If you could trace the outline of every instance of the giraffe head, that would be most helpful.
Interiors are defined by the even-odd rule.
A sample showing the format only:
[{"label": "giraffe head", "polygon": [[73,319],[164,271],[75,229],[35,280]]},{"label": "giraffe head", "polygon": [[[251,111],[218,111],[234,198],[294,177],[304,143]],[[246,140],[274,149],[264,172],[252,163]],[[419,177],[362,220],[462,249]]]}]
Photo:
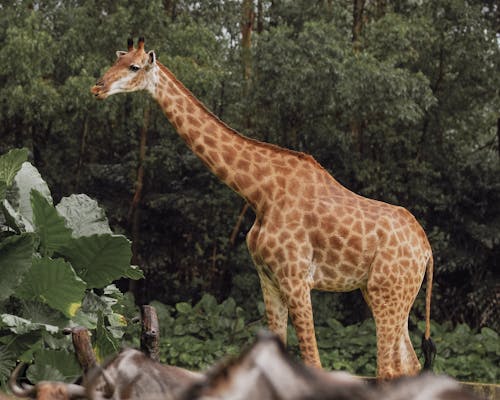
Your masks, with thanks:
[{"label": "giraffe head", "polygon": [[156,57],[154,51],[145,52],[144,47],[144,38],[139,38],[137,50],[134,47],[132,39],[128,39],[128,51],[117,51],[117,60],[108,70],[96,83],[90,90],[98,99],[104,99],[113,94],[123,92],[131,92],[141,90],[145,90],[154,91],[157,80],[157,72]]}]

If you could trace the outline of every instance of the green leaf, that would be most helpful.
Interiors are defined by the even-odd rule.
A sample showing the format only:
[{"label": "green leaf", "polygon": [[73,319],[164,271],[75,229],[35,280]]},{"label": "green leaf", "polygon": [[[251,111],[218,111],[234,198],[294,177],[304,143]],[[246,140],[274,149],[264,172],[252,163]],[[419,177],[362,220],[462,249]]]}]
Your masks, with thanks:
[{"label": "green leaf", "polygon": [[17,292],[20,297],[28,300],[35,299],[47,304],[51,307],[60,311],[70,318],[74,316],[80,307],[85,293],[86,285],[76,274],[70,264],[61,259],[51,259],[46,257],[39,259],[34,259],[31,269]]},{"label": "green leaf", "polygon": [[7,238],[0,242],[0,300],[4,300],[14,293],[15,288],[20,284],[24,274],[30,267],[32,263],[33,247],[34,239],[32,234],[25,234],[13,236]]},{"label": "green leaf", "polygon": [[118,352],[120,347],[118,342],[113,336],[106,328],[104,324],[104,317],[101,311],[98,315],[98,320],[96,332],[96,338],[94,350],[98,362],[101,362],[108,357]]},{"label": "green leaf", "polygon": [[217,301],[215,297],[213,295],[209,294],[204,294],[200,301],[196,304],[195,309],[200,309],[200,308],[206,313],[211,313],[216,312],[217,306]]},{"label": "green leaf", "polygon": [[[12,207],[13,210],[21,216],[16,219],[26,219],[32,226],[33,218],[33,214],[31,200],[31,191],[34,189],[41,193],[47,200],[52,205],[52,199],[49,188],[36,168],[28,162],[25,162],[16,175],[13,182],[12,187],[8,189],[6,197]],[[29,230],[29,226],[26,226],[26,230]]]},{"label": "green leaf", "polygon": [[15,355],[10,352],[6,346],[0,346],[0,381],[5,381],[10,375],[16,364],[16,359]]},{"label": "green leaf", "polygon": [[65,223],[65,219],[58,214],[57,211],[41,193],[36,190],[31,190],[31,201],[33,212],[33,218],[36,231],[39,235],[42,249],[42,254],[51,256],[55,251],[64,246],[71,239],[71,229],[67,228]]},{"label": "green leaf", "polygon": [[35,383],[43,380],[47,380],[71,382],[81,375],[81,369],[74,354],[63,350],[58,350],[42,349],[35,352],[34,355],[35,364],[28,369],[27,376],[31,382]]},{"label": "green leaf", "polygon": [[100,234],[87,237],[73,238],[59,252],[69,259],[78,275],[87,283],[88,288],[101,288],[124,276],[130,267],[131,251],[130,241],[121,235]]},{"label": "green leaf", "polygon": [[27,160],[28,156],[28,150],[25,148],[21,149],[13,149],[4,155],[0,156],[0,181],[4,181],[8,187],[10,186],[15,176],[20,169],[23,163]]},{"label": "green leaf", "polygon": [[173,331],[174,335],[179,336],[184,336],[186,332],[187,331],[185,326],[180,324],[176,324]]},{"label": "green leaf", "polygon": [[44,364],[37,364],[32,365],[27,369],[26,375],[29,380],[34,383],[42,381],[51,381],[60,382],[64,380],[64,376],[62,372],[58,369],[54,368],[50,365]]},{"label": "green leaf", "polygon": [[483,336],[485,338],[493,340],[498,340],[499,334],[492,329],[491,329],[487,327],[483,327],[481,330],[481,336]]},{"label": "green leaf", "polygon": [[18,213],[16,212],[7,200],[3,200],[0,204],[0,208],[2,211],[4,219],[3,221],[0,221],[13,230],[19,234],[23,232],[33,232],[33,228],[31,224]]},{"label": "green leaf", "polygon": [[112,313],[108,315],[107,316],[110,326],[115,327],[123,327],[127,326],[127,322],[123,315],[116,313]]},{"label": "green leaf", "polygon": [[175,307],[176,307],[177,311],[182,314],[187,314],[191,312],[192,310],[192,308],[190,304],[186,302],[179,302],[181,303],[177,303]]},{"label": "green leaf", "polygon": [[24,334],[29,332],[41,330],[45,330],[50,333],[57,333],[60,329],[56,326],[39,323],[34,323],[28,320],[14,315],[8,314],[0,314],[1,321],[14,333],[19,334]]},{"label": "green leaf", "polygon": [[97,315],[96,313],[88,312],[85,311],[80,308],[72,319],[72,322],[76,325],[85,327],[88,329],[95,329],[97,326]]},{"label": "green leaf", "polygon": [[94,234],[99,234],[112,233],[107,219],[104,210],[98,206],[97,202],[84,194],[73,195],[62,198],[60,202],[56,207],[59,214],[64,217],[67,223],[66,225],[72,229],[73,237],[90,236]]},{"label": "green leaf", "polygon": [[139,267],[134,265],[131,265],[124,271],[123,276],[125,277],[134,280],[144,279],[145,278],[144,273]]},{"label": "green leaf", "polygon": [[39,301],[40,300],[22,300],[21,303],[21,308],[18,315],[34,323],[39,323],[61,327],[62,326],[67,326],[68,322],[68,319],[63,313],[56,310],[47,304]]}]

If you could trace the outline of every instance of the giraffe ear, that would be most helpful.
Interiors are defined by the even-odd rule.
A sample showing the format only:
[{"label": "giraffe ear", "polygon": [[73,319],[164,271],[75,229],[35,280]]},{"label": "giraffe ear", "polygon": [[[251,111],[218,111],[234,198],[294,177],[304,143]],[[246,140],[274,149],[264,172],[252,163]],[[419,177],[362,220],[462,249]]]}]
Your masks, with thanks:
[{"label": "giraffe ear", "polygon": [[125,55],[126,54],[128,53],[124,51],[116,51],[117,58],[119,58]]},{"label": "giraffe ear", "polygon": [[152,50],[148,52],[148,60],[149,64],[154,64],[156,60],[156,56],[154,51]]}]

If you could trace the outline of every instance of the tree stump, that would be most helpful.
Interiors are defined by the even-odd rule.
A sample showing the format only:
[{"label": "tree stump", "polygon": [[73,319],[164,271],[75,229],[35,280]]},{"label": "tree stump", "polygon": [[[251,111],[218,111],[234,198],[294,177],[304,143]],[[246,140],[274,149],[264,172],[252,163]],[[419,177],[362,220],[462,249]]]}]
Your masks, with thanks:
[{"label": "tree stump", "polygon": [[141,307],[142,322],[141,339],[140,337],[141,349],[142,351],[151,358],[156,361],[159,361],[159,324],[157,314],[155,308],[149,305],[145,305]]}]

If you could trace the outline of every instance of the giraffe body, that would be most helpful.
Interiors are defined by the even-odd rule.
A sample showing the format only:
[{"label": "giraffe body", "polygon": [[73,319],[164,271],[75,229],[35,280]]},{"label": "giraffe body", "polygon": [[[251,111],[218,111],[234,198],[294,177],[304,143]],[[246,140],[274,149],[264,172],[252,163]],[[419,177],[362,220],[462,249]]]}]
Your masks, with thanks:
[{"label": "giraffe body", "polygon": [[416,374],[421,368],[408,334],[408,315],[427,269],[428,283],[426,303],[426,338],[429,338],[430,287],[432,282],[432,252],[424,231],[412,215],[403,208],[359,196],[342,186],[310,156],[242,136],[219,120],[180,83],[170,71],[156,60],[154,52],[144,52],[144,42],[140,40],[138,50],[129,42],[129,52],[118,52],[118,60],[92,89],[97,98],[105,98],[111,94],[139,90],[148,90],[156,100],[173,126],[191,149],[215,175],[245,199],[255,211],[256,220],[247,236],[247,244],[260,279],[269,327],[286,343],[286,328],[289,315],[296,331],[304,362],[321,367],[314,330],[310,290],[348,291],[360,288],[374,316],[377,332],[377,375],[382,378]]}]

